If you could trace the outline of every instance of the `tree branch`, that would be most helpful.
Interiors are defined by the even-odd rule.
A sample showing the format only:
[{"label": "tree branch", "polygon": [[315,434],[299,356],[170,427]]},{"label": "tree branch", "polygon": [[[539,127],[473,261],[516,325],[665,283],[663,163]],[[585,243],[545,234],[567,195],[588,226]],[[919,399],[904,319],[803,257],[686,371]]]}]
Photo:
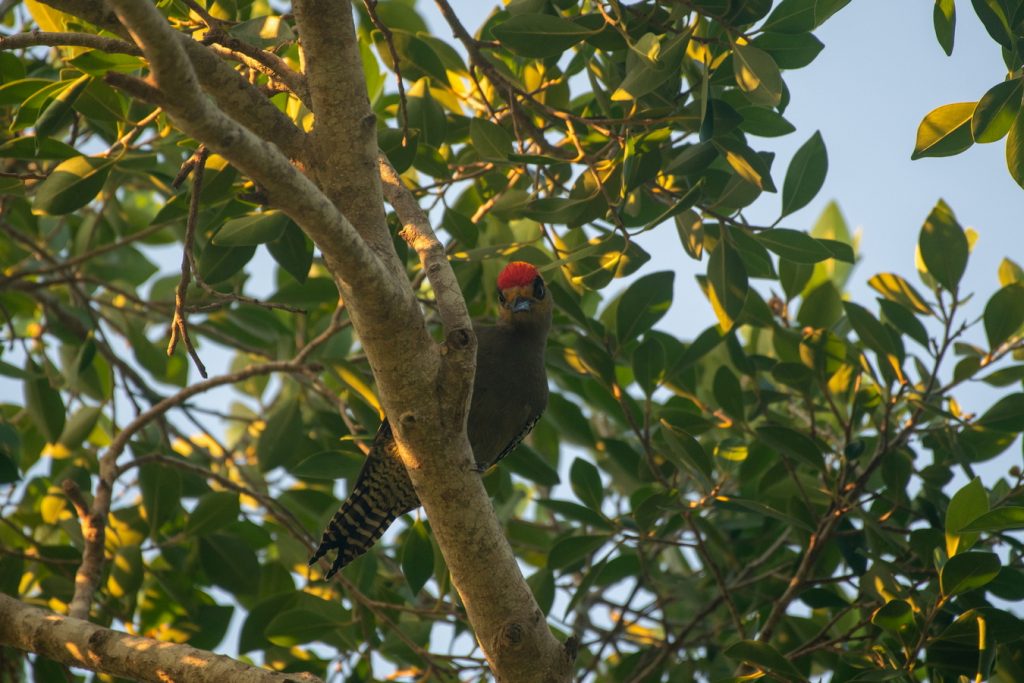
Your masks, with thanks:
[{"label": "tree branch", "polygon": [[127,634],[98,626],[76,618],[66,617],[25,604],[7,595],[0,594],[0,644],[38,654],[66,665],[145,682],[189,681],[193,683],[318,683],[321,679],[308,673],[292,674],[275,672],[183,644],[175,644]]}]

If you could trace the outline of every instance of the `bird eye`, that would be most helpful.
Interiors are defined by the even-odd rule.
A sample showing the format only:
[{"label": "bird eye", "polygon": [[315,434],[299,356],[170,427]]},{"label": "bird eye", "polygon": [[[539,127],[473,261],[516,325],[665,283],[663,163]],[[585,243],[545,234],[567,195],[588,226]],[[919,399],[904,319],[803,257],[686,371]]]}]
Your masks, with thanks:
[{"label": "bird eye", "polygon": [[534,298],[538,300],[542,300],[544,298],[546,293],[544,280],[539,276],[534,280],[533,286],[533,290]]},{"label": "bird eye", "polygon": [[506,298],[501,290],[499,288],[498,293],[499,302],[504,305],[506,302]]}]

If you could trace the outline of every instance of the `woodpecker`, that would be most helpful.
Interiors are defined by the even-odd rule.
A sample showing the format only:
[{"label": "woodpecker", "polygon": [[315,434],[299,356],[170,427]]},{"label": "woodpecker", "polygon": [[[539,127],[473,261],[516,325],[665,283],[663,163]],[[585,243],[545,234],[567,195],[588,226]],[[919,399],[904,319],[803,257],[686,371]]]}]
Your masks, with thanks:
[{"label": "woodpecker", "polygon": [[[533,428],[546,406],[548,398],[544,353],[553,310],[552,298],[541,275],[533,265],[517,260],[508,264],[498,276],[499,320],[494,326],[473,325],[477,340],[477,364],[467,428],[477,470],[483,472],[509,454]],[[330,521],[309,564],[313,564],[330,550],[336,549],[339,553],[324,578],[329,578],[371,547],[397,517],[421,505],[400,457],[389,422],[385,418],[376,435],[370,451],[350,495]]]}]

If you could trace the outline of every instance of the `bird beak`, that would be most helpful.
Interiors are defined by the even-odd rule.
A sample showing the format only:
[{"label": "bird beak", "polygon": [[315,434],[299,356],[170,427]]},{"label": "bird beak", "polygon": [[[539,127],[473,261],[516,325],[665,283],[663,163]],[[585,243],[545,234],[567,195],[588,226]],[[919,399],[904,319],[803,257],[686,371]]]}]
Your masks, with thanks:
[{"label": "bird beak", "polygon": [[512,312],[524,312],[529,311],[532,307],[533,302],[529,299],[524,297],[517,297],[512,304]]}]

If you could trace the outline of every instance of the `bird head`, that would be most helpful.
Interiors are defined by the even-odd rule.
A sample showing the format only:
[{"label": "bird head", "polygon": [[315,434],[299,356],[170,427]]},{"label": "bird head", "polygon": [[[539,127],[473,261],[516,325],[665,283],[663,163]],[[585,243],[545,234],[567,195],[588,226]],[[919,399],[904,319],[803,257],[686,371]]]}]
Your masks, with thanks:
[{"label": "bird head", "polygon": [[502,322],[519,326],[527,326],[535,324],[549,324],[553,308],[551,295],[542,276],[533,265],[520,261],[512,261],[504,268],[497,279],[498,293],[500,305],[500,318]]}]

